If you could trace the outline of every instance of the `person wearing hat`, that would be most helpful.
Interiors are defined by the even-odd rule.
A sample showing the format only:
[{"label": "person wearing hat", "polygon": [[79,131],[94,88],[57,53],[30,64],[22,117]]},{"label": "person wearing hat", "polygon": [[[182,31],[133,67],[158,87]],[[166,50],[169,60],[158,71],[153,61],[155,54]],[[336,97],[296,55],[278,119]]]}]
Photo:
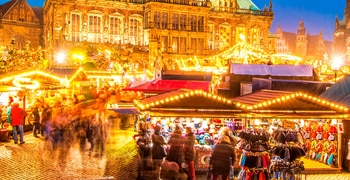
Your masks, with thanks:
[{"label": "person wearing hat", "polygon": [[212,180],[217,180],[220,175],[222,180],[228,180],[229,175],[233,165],[234,165],[236,155],[235,154],[234,148],[231,144],[230,138],[227,136],[223,136],[223,137],[219,139],[218,143],[214,146],[210,161],[210,166],[212,166]]}]

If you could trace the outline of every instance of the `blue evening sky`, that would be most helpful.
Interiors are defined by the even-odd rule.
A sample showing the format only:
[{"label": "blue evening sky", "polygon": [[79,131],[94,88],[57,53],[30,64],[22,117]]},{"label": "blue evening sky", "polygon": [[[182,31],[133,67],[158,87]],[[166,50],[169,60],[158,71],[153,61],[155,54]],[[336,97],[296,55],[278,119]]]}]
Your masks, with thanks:
[{"label": "blue evening sky", "polygon": [[[314,35],[318,34],[322,30],[324,38],[331,41],[333,40],[333,35],[335,24],[335,17],[338,16],[342,21],[346,4],[346,0],[272,0],[274,15],[274,19],[270,31],[275,33],[277,27],[279,23],[283,31],[291,32],[296,33],[299,21],[302,19],[306,28],[307,33]],[[261,9],[263,9],[265,5],[269,7],[270,0],[251,0]],[[45,0],[27,0],[28,3],[33,6],[43,6]],[[0,0],[0,4],[10,1],[11,0]]]}]

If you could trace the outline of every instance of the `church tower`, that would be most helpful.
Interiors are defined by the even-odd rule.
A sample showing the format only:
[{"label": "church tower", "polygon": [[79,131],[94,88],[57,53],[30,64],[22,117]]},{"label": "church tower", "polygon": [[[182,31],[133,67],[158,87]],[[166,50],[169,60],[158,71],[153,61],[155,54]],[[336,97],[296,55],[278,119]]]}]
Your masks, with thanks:
[{"label": "church tower", "polygon": [[301,20],[300,19],[299,24],[296,37],[296,55],[300,57],[304,57],[306,56],[307,48],[307,37],[306,30],[304,26],[304,22]]},{"label": "church tower", "polygon": [[350,59],[350,39],[349,41],[350,33],[350,0],[347,0],[344,15],[343,20],[339,20],[338,15],[335,20],[335,28],[333,38],[333,56],[340,56],[344,54],[348,55],[343,57],[345,57],[345,63],[348,64]]}]

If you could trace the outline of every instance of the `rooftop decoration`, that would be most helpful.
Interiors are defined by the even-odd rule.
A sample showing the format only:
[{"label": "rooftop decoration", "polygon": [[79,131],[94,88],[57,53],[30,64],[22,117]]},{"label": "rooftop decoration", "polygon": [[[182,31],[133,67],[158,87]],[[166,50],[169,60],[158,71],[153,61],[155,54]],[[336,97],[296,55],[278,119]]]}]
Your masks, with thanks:
[{"label": "rooftop decoration", "polygon": [[[232,99],[229,99],[199,90],[185,91],[177,91],[166,93],[141,100],[135,100],[134,103],[138,109],[142,111],[149,110],[158,110],[167,108],[176,111],[190,109],[198,111],[200,109],[206,109],[207,112],[216,109],[222,109],[227,111],[232,110],[241,110],[245,112],[259,112],[263,113],[268,111],[272,111],[280,108],[285,113],[305,112],[310,113],[348,113],[349,109],[346,107],[339,104],[300,92],[292,92],[278,91],[264,90],[260,92],[253,93]],[[296,104],[300,108],[295,108]],[[185,104],[184,102],[188,103],[190,104]]]}]

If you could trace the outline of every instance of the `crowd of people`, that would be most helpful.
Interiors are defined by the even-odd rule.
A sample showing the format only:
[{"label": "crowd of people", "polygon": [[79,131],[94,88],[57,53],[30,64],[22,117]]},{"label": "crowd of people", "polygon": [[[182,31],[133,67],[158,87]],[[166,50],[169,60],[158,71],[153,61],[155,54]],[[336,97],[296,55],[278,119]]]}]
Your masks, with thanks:
[{"label": "crowd of people", "polygon": [[67,150],[74,145],[78,145],[81,152],[89,152],[89,154],[98,157],[102,157],[105,153],[105,148],[106,142],[109,136],[110,128],[111,124],[110,119],[110,113],[107,109],[108,94],[101,94],[96,98],[88,101],[82,100],[80,102],[77,96],[73,96],[69,104],[63,102],[68,100],[67,99],[57,98],[52,99],[40,97],[35,100],[27,111],[20,107],[20,103],[16,101],[9,101],[9,105],[7,111],[7,121],[13,128],[12,137],[15,144],[24,144],[24,130],[25,118],[29,118],[33,128],[32,131],[33,137],[37,138],[41,138],[52,147],[48,149],[56,150],[59,149],[64,151]]},{"label": "crowd of people", "polygon": [[[149,160],[152,160],[153,165],[151,169],[153,172],[153,179],[188,180],[196,180],[196,171],[195,167],[196,151],[195,145],[199,143],[195,135],[195,128],[188,126],[184,127],[180,124],[176,124],[174,129],[167,138],[162,132],[163,127],[159,124],[152,126],[152,130],[147,130],[141,125],[139,129],[139,133],[136,142],[138,147],[140,159],[139,168],[138,170],[139,174],[138,179],[143,179],[143,170],[144,172]],[[236,141],[230,128],[222,127],[219,132],[219,138],[213,146],[209,164],[210,164],[209,179],[216,180],[221,176],[221,180],[228,180],[232,171],[234,163],[236,159],[235,151]],[[164,170],[167,173],[163,173]]]}]

